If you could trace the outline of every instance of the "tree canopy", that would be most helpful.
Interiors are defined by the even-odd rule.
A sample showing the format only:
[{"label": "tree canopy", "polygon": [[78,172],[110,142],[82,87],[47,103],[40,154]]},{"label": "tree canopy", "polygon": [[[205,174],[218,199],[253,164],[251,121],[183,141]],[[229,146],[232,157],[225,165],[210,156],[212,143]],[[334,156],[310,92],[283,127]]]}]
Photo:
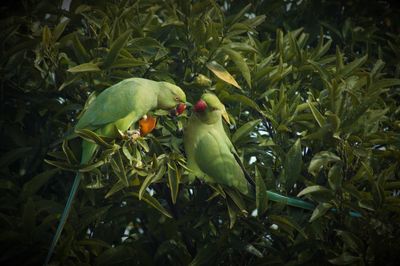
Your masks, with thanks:
[{"label": "tree canopy", "polygon": [[[2,265],[37,265],[43,262],[77,170],[86,174],[52,261],[56,265],[394,265],[400,252],[400,175],[400,10],[393,1],[319,1],[315,0],[285,1],[271,0],[249,1],[184,0],[116,1],[67,1],[25,0],[1,6],[1,48],[0,68],[1,78],[0,239]],[[165,111],[156,111],[157,127],[152,133],[133,142],[122,138],[107,139],[87,130],[79,136],[99,143],[101,149],[93,163],[79,167],[80,138],[69,138],[80,115],[97,94],[113,84],[132,76],[174,83],[185,91],[188,101],[194,104],[205,91],[213,92],[224,103],[232,124],[225,128],[256,185],[257,196],[254,202],[238,194],[230,195],[198,180],[189,183],[182,137],[190,111],[172,120]],[[266,189],[291,197],[300,197],[314,205],[310,211],[268,201]]]}]

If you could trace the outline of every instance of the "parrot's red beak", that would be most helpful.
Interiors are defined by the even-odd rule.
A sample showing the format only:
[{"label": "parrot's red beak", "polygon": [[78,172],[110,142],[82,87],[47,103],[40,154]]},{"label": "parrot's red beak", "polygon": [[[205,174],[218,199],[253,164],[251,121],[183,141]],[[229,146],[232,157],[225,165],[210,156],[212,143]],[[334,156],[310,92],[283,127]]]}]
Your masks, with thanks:
[{"label": "parrot's red beak", "polygon": [[179,103],[177,107],[176,108],[176,115],[180,115],[184,112],[186,108],[186,104],[182,103]]},{"label": "parrot's red beak", "polygon": [[194,111],[197,112],[201,112],[205,111],[205,110],[207,107],[207,105],[205,101],[201,99],[195,104],[194,109]]},{"label": "parrot's red beak", "polygon": [[175,109],[170,110],[169,115],[170,113],[170,116],[174,117],[182,114],[186,109],[186,104],[182,103],[179,103],[176,107]]}]

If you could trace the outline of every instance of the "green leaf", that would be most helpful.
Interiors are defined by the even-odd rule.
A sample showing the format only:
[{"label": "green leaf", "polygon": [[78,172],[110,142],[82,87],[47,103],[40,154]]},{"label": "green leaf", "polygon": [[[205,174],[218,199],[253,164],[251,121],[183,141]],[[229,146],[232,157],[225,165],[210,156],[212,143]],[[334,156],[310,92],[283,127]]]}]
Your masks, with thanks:
[{"label": "green leaf", "polygon": [[82,44],[78,36],[78,33],[75,33],[72,39],[73,43],[73,48],[74,52],[80,63],[86,62],[90,60],[90,58],[89,54],[86,49]]},{"label": "green leaf", "polygon": [[277,29],[276,32],[276,44],[275,51],[279,56],[279,58],[283,58],[284,56],[284,35],[282,30],[281,29]]},{"label": "green leaf", "polygon": [[251,45],[246,43],[232,42],[225,45],[225,47],[227,47],[231,49],[231,50],[238,51],[248,52],[255,53],[259,54],[259,52],[255,47]]},{"label": "green leaf", "polygon": [[338,156],[331,152],[327,151],[322,151],[316,154],[315,154],[311,161],[308,170],[309,174],[310,173],[314,176],[316,176],[324,166],[326,166],[330,163],[342,162],[341,161],[341,160]]},{"label": "green leaf", "polygon": [[66,139],[63,141],[62,148],[67,159],[70,164],[77,164],[79,163],[75,156],[73,152],[68,145],[68,141]]},{"label": "green leaf", "polygon": [[22,190],[21,195],[23,198],[27,198],[32,196],[37,193],[39,189],[49,181],[49,179],[59,172],[59,169],[52,169],[43,172],[35,176],[30,180],[24,184]]},{"label": "green leaf", "polygon": [[5,189],[3,190],[8,190],[18,193],[20,189],[12,182],[8,180],[4,179],[0,179],[0,189],[2,190]]},{"label": "green leaf", "polygon": [[290,189],[296,181],[298,181],[302,167],[303,162],[302,161],[301,144],[300,139],[297,139],[297,140],[290,149],[287,154],[285,160],[284,165],[285,177],[285,181],[288,189]]},{"label": "green leaf", "polygon": [[332,43],[332,40],[329,40],[319,48],[316,53],[314,57],[313,56],[313,60],[317,60],[321,58],[321,57],[327,53]]},{"label": "green leaf", "polygon": [[340,50],[339,46],[336,46],[336,70],[339,71],[342,69],[343,69],[344,65],[343,59],[343,55]]},{"label": "green leaf", "polygon": [[302,52],[297,42],[293,36],[293,35],[290,31],[288,34],[290,43],[292,50],[294,50],[295,55],[297,60],[302,61]]},{"label": "green leaf", "polygon": [[266,186],[257,166],[255,168],[256,194],[256,202],[257,214],[259,217],[263,215],[267,209],[268,207],[268,199]]},{"label": "green leaf", "polygon": [[0,168],[2,168],[9,165],[14,162],[18,159],[25,156],[33,148],[28,147],[25,147],[21,148],[17,148],[3,154],[0,158]]},{"label": "green leaf", "polygon": [[143,195],[146,190],[148,186],[157,181],[161,179],[165,173],[167,169],[165,165],[166,164],[162,164],[158,170],[157,174],[151,174],[147,175],[140,188],[139,193],[139,199],[141,200]]},{"label": "green leaf", "polygon": [[257,104],[256,102],[244,95],[235,93],[232,94],[225,91],[222,91],[220,95],[219,95],[222,101],[223,100],[237,102],[254,109],[255,110],[259,112],[260,112],[260,108]]},{"label": "green leaf", "polygon": [[235,23],[243,17],[245,13],[249,11],[252,5],[250,4],[248,4],[237,13],[234,16],[229,22],[230,24],[234,24]]},{"label": "green leaf", "polygon": [[78,171],[82,173],[86,172],[90,172],[99,167],[107,163],[106,162],[105,160],[100,160],[98,161],[97,161],[92,164],[80,166],[78,166]]},{"label": "green leaf", "polygon": [[214,259],[215,256],[217,256],[218,249],[216,245],[212,243],[207,243],[205,246],[201,247],[194,258],[189,265],[190,266],[197,266],[208,265],[212,265],[212,263],[211,263]]},{"label": "green leaf", "polygon": [[343,178],[343,173],[342,166],[339,164],[334,164],[330,169],[328,173],[328,179],[330,187],[334,190],[337,190],[341,188],[341,186]]},{"label": "green leaf", "polygon": [[358,257],[353,256],[348,253],[349,252],[344,252],[339,256],[333,259],[330,259],[329,262],[335,265],[348,265],[350,264],[355,265],[356,262],[360,261],[360,258]]},{"label": "green leaf", "polygon": [[326,188],[322,186],[316,185],[311,186],[307,187],[298,193],[297,197],[300,197],[310,193],[323,192],[328,192],[330,191]]},{"label": "green leaf", "polygon": [[355,69],[360,67],[362,65],[367,61],[368,55],[363,56],[363,57],[356,59],[350,63],[346,65],[336,73],[342,77],[346,77],[350,74],[352,74]]},{"label": "green leaf", "polygon": [[331,76],[329,72],[324,68],[323,69],[323,65],[320,63],[315,62],[310,59],[306,61],[316,70],[324,82],[325,81],[329,81]]},{"label": "green leaf", "polygon": [[114,172],[122,183],[127,187],[129,186],[129,182],[126,174],[124,165],[122,159],[121,153],[118,151],[116,155],[117,158],[114,160],[113,158],[111,161],[111,165],[114,171]]},{"label": "green leaf", "polygon": [[248,85],[251,89],[251,77],[250,70],[246,62],[242,56],[241,55],[241,54],[233,50],[226,47],[222,47],[224,48],[221,48],[221,52],[228,54],[231,59],[235,64],[239,70],[240,70]]},{"label": "green leaf", "polygon": [[237,217],[240,213],[240,212],[237,206],[230,197],[227,197],[226,200],[227,207],[228,209],[229,219],[230,223],[229,224],[229,228],[232,229],[236,223]]},{"label": "green leaf", "polygon": [[[144,193],[141,199],[151,206],[156,209],[161,213],[169,218],[172,218],[172,216],[157,200],[153,197],[146,193]],[[132,192],[128,193],[130,194],[138,198],[139,198],[139,194],[136,192]]]},{"label": "green leaf", "polygon": [[29,236],[33,231],[35,227],[36,218],[35,205],[32,199],[30,197],[24,205],[23,209],[22,218],[24,234],[25,234]]},{"label": "green leaf", "polygon": [[324,127],[322,126],[325,125],[326,121],[325,117],[322,115],[310,100],[306,102],[307,103],[315,119],[320,127]]},{"label": "green leaf", "polygon": [[363,241],[354,234],[353,233],[340,230],[336,230],[337,235],[338,235],[351,250],[357,253],[362,253],[365,247]]},{"label": "green leaf", "polygon": [[99,68],[97,63],[84,63],[67,69],[68,72],[73,73],[94,72],[98,72],[102,70]]},{"label": "green leaf", "polygon": [[375,89],[385,88],[389,87],[400,86],[400,79],[382,79],[373,83],[371,86],[372,87]]},{"label": "green leaf", "polygon": [[48,164],[52,165],[56,167],[67,171],[71,171],[75,172],[79,170],[79,166],[77,165],[72,165],[68,163],[60,161],[56,161],[50,160],[45,159],[44,161]]},{"label": "green leaf", "polygon": [[117,265],[126,264],[137,262],[138,259],[136,255],[136,250],[132,247],[124,245],[119,245],[114,247],[113,247],[106,250],[99,255],[96,259],[96,265],[103,266]]},{"label": "green leaf", "polygon": [[45,47],[49,47],[52,39],[52,35],[50,30],[46,24],[43,28],[42,35],[42,42]]},{"label": "green leaf", "polygon": [[69,19],[65,19],[65,20],[59,23],[53,30],[53,41],[55,42],[60,38],[64,31],[66,27],[70,21]]},{"label": "green leaf", "polygon": [[117,182],[116,182],[106,194],[104,197],[104,198],[108,198],[114,194],[118,192],[127,187],[125,183],[120,180]]},{"label": "green leaf", "polygon": [[87,140],[92,142],[109,149],[114,148],[114,145],[107,143],[104,138],[100,136],[94,132],[88,129],[76,129],[75,132],[77,134],[83,138]]},{"label": "green leaf", "polygon": [[308,239],[308,237],[305,233],[303,229],[294,221],[290,219],[290,217],[281,216],[275,215],[270,215],[269,217],[273,223],[275,223],[280,227],[292,228],[299,232],[305,239]]},{"label": "green leaf", "polygon": [[175,163],[171,162],[169,165],[168,163],[168,182],[171,194],[171,198],[173,203],[175,204],[179,191],[179,186],[180,180],[181,178],[180,173]]},{"label": "green leaf", "polygon": [[326,212],[332,208],[332,204],[326,203],[320,203],[314,210],[310,219],[309,218],[309,222],[312,222],[324,215]]},{"label": "green leaf", "polygon": [[241,140],[245,137],[247,137],[249,133],[253,131],[256,126],[261,122],[261,119],[255,119],[257,120],[250,121],[246,123],[237,130],[235,132],[232,137],[232,142],[235,144]]},{"label": "green leaf", "polygon": [[115,60],[115,61],[110,67],[110,69],[119,68],[130,68],[135,67],[148,65],[148,63],[144,61],[138,59],[130,58],[119,58]]},{"label": "green leaf", "polygon": [[132,30],[127,30],[127,31],[120,35],[112,44],[109,52],[103,63],[103,68],[107,69],[110,68],[116,59],[120,51],[126,44],[128,40],[128,39],[132,34]]},{"label": "green leaf", "polygon": [[230,84],[240,89],[242,89],[241,88],[237,82],[229,72],[222,66],[216,62],[214,61],[210,62],[209,61],[206,65],[208,69],[214,73],[217,77]]},{"label": "green leaf", "polygon": [[245,250],[251,254],[259,258],[263,258],[264,257],[261,251],[258,250],[255,246],[251,244],[248,244],[245,246]]},{"label": "green leaf", "polygon": [[224,190],[229,197],[226,197],[231,199],[233,204],[236,206],[235,211],[236,209],[238,210],[234,212],[240,213],[247,214],[246,206],[240,193],[235,190],[231,189],[232,188],[225,187]]}]

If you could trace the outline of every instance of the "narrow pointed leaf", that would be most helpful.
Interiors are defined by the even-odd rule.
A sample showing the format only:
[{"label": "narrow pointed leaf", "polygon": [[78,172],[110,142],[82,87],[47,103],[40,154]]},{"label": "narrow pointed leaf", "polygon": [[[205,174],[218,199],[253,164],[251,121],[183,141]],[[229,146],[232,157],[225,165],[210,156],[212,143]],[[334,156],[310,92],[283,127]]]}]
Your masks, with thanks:
[{"label": "narrow pointed leaf", "polygon": [[130,29],[119,36],[112,44],[109,52],[103,64],[103,66],[105,69],[109,68],[113,64],[117,57],[121,49],[125,46],[127,42],[129,37],[131,36],[132,32]]},{"label": "narrow pointed leaf", "polygon": [[257,166],[255,169],[256,193],[256,204],[257,212],[258,216],[262,216],[264,214],[268,207],[268,199],[266,186]]},{"label": "narrow pointed leaf", "polygon": [[[146,193],[144,195],[143,193],[142,200],[144,201],[151,206],[156,209],[164,215],[168,217],[168,218],[172,218],[172,216],[157,200],[153,197]],[[137,192],[131,192],[132,195],[138,198],[139,196]]]},{"label": "narrow pointed leaf", "polygon": [[235,143],[236,143],[245,137],[248,136],[249,133],[253,131],[256,126],[261,122],[261,119],[255,119],[257,120],[250,121],[245,124],[242,126],[237,130],[235,132],[232,137],[232,142]]},{"label": "narrow pointed leaf", "polygon": [[310,186],[304,189],[298,193],[297,197],[301,197],[302,196],[310,193],[321,192],[328,192],[330,191],[326,188],[318,185],[312,185],[314,186]]},{"label": "narrow pointed leaf", "polygon": [[301,143],[299,138],[293,145],[287,153],[284,165],[285,165],[285,181],[288,188],[291,188],[296,181],[298,181],[301,172],[302,164]]},{"label": "narrow pointed leaf", "polygon": [[90,72],[98,72],[102,70],[98,67],[98,64],[94,63],[84,63],[79,65],[78,65],[74,67],[69,68],[67,71],[71,73],[75,73]]},{"label": "narrow pointed leaf", "polygon": [[312,222],[324,215],[326,212],[332,208],[332,204],[326,203],[320,203],[314,210],[312,214],[310,220],[309,218],[309,222]]},{"label": "narrow pointed leaf", "polygon": [[240,89],[242,89],[241,88],[237,82],[231,74],[222,66],[216,62],[214,61],[207,63],[207,68],[214,73],[217,77],[230,84]]},{"label": "narrow pointed leaf", "polygon": [[324,117],[313,104],[313,103],[310,102],[310,99],[307,103],[315,119],[320,127],[321,127],[325,124],[326,120]]},{"label": "narrow pointed leaf", "polygon": [[180,174],[175,164],[176,163],[172,163],[172,168],[170,165],[168,168],[168,182],[171,194],[171,198],[173,203],[174,203],[175,205],[179,190]]},{"label": "narrow pointed leaf", "polygon": [[366,55],[360,58],[356,59],[350,63],[344,66],[338,73],[338,75],[342,75],[340,76],[345,77],[349,74],[354,72],[353,71],[361,66],[367,61],[368,55]]},{"label": "narrow pointed leaf", "polygon": [[74,131],[77,134],[83,138],[84,138],[90,141],[106,148],[112,148],[115,146],[113,145],[108,143],[100,136],[94,132],[88,129],[78,129]]},{"label": "narrow pointed leaf", "polygon": [[229,48],[225,47],[221,49],[222,52],[228,54],[231,59],[235,64],[242,74],[247,83],[247,84],[251,89],[251,77],[250,70],[246,62],[240,53],[237,52]]}]

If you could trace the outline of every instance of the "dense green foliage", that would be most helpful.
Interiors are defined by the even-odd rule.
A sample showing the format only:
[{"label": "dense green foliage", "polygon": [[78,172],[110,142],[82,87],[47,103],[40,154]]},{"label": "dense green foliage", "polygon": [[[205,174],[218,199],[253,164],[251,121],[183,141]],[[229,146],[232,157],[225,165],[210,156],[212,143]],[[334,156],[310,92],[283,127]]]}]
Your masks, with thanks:
[{"label": "dense green foliage", "polygon": [[[0,265],[37,265],[43,262],[77,169],[85,172],[85,177],[53,259],[56,265],[286,265],[395,265],[399,253],[400,221],[400,62],[399,9],[385,1],[321,1],[215,1],[72,1],[70,11],[60,9],[56,1],[16,1],[13,6],[1,7],[1,53],[0,66],[1,82],[0,231]],[[226,129],[257,185],[257,198],[254,202],[237,194],[228,195],[201,182],[188,183],[182,140],[182,130],[190,112],[173,120],[164,112],[156,112],[160,121],[152,134],[133,142],[123,139],[105,139],[89,132],[80,135],[98,142],[102,147],[93,165],[79,166],[80,138],[66,140],[87,102],[100,91],[121,80],[129,77],[141,77],[172,82],[183,88],[192,104],[206,90],[212,90],[225,105],[234,125]],[[299,196],[315,204],[315,211],[302,210],[267,201],[264,188],[291,196]],[[358,218],[350,216],[350,209],[363,215]]]}]

